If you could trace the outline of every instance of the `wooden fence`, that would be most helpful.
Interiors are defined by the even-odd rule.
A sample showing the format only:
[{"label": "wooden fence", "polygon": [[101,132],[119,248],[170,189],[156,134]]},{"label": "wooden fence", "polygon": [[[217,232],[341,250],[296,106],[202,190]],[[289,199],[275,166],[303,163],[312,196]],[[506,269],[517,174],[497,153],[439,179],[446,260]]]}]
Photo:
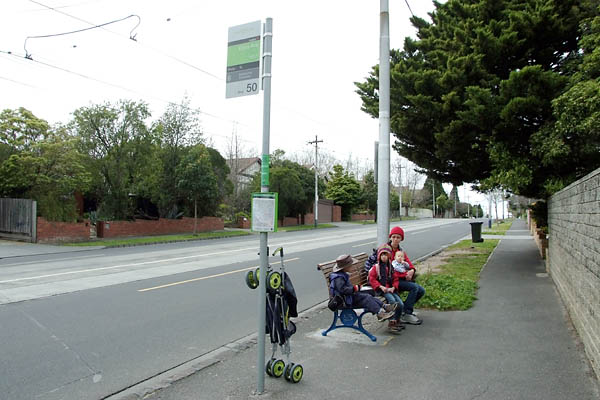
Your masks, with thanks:
[{"label": "wooden fence", "polygon": [[2,236],[17,239],[24,239],[35,243],[37,240],[37,220],[36,216],[37,210],[37,205],[36,201],[29,199],[0,198],[0,237]]}]

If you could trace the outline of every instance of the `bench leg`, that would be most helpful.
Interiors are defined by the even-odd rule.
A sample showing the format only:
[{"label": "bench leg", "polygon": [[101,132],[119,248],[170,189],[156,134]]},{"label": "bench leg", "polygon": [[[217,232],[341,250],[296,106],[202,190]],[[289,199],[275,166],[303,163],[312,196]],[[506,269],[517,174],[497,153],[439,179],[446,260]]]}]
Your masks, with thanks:
[{"label": "bench leg", "polygon": [[[363,311],[360,316],[357,316],[355,311],[351,309],[345,309],[341,311],[341,315],[338,314],[339,311],[335,311],[333,316],[333,320],[331,326],[326,330],[322,332],[322,335],[325,336],[331,331],[340,328],[349,328],[354,329],[366,335],[371,341],[375,342],[378,339],[363,327],[362,323],[362,319],[364,315],[368,313],[368,311]],[[341,325],[336,325],[339,319],[342,323]]]}]

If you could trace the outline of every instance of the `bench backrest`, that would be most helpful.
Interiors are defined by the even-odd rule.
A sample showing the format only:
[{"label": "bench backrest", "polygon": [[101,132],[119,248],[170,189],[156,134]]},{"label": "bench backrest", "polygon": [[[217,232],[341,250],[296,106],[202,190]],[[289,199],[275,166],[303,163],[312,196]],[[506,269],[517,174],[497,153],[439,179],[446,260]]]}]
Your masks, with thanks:
[{"label": "bench backrest", "polygon": [[[368,281],[367,273],[364,267],[365,262],[369,256],[364,252],[352,256],[356,261],[347,271],[350,277],[350,282],[354,285],[366,285]],[[329,283],[330,285],[329,277],[335,264],[336,264],[335,260],[334,260],[318,264],[316,268],[323,273],[326,283],[328,292],[329,294]]]}]

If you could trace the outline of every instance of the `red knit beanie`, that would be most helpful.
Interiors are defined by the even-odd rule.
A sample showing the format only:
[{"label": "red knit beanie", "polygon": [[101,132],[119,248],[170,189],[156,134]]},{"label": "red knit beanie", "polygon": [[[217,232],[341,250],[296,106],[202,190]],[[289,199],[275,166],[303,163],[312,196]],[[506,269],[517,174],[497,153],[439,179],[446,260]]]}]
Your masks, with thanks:
[{"label": "red knit beanie", "polygon": [[404,232],[402,228],[396,226],[391,229],[389,236],[390,237],[395,234],[400,235],[403,241],[404,239]]}]

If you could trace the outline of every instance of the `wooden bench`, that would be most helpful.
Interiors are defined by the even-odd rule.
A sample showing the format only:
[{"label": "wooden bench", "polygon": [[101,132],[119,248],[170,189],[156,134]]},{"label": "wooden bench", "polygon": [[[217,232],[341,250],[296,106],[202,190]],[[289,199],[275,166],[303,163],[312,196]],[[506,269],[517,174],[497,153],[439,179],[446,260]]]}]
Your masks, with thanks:
[{"label": "wooden bench", "polygon": [[[340,328],[349,328],[357,330],[367,336],[373,341],[378,340],[375,336],[365,329],[362,323],[362,319],[364,315],[370,313],[365,309],[356,309],[364,311],[358,316],[354,308],[342,308],[333,312],[333,320],[331,326],[321,334],[325,336],[331,331]],[[347,271],[350,276],[350,282],[354,285],[368,286],[361,289],[373,295],[373,291],[368,285],[368,277],[364,265],[369,255],[363,252],[353,256],[357,260]],[[330,282],[329,277],[333,268],[336,264],[336,260],[323,263],[317,265],[317,269],[323,273],[327,288],[328,294]],[[383,297],[378,297],[383,301]]]}]

